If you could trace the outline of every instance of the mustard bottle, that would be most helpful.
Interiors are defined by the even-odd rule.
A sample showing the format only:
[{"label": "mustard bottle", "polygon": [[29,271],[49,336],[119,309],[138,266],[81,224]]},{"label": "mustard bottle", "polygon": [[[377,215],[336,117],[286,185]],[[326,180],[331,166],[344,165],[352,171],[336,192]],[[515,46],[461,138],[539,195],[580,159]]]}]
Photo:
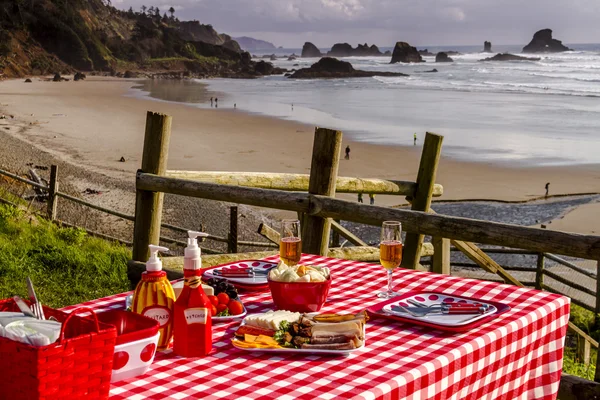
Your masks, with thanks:
[{"label": "mustard bottle", "polygon": [[162,270],[162,262],[157,255],[159,251],[168,251],[168,249],[163,247],[153,245],[149,245],[150,251],[150,257],[146,264],[146,271],[142,273],[142,277],[135,290],[133,298],[132,311],[147,317],[157,320],[160,324],[159,332],[160,336],[157,347],[158,351],[167,349],[172,338],[173,334],[173,315],[175,299],[175,294],[170,282],[167,278],[166,272]]}]

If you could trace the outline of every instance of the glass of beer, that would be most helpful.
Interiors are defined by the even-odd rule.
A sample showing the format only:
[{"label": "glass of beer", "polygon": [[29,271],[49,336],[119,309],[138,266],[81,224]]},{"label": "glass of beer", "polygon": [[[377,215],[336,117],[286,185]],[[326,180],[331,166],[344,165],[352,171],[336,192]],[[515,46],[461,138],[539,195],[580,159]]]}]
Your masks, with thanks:
[{"label": "glass of beer", "polygon": [[387,290],[382,292],[378,293],[378,297],[383,298],[391,298],[399,295],[392,288],[392,276],[393,270],[397,268],[401,264],[402,258],[402,251],[403,247],[401,234],[402,232],[402,227],[400,222],[396,221],[385,221],[382,225],[380,248],[380,261],[382,266],[387,270],[388,278]]},{"label": "glass of beer", "polygon": [[296,219],[284,219],[282,223],[280,241],[280,259],[286,264],[292,266],[297,264],[301,257],[301,251],[302,247],[300,231],[300,221]]}]

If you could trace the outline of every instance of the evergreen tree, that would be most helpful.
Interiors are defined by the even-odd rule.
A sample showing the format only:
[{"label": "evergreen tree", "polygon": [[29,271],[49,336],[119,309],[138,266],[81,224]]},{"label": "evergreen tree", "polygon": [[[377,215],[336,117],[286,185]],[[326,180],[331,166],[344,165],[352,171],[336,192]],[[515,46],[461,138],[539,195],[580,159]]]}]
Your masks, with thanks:
[{"label": "evergreen tree", "polygon": [[168,10],[171,15],[171,19],[175,18],[174,17],[175,9],[172,7],[170,7],[169,10]]},{"label": "evergreen tree", "polygon": [[142,15],[146,15],[146,13],[147,7],[144,5],[141,6],[141,11]]}]

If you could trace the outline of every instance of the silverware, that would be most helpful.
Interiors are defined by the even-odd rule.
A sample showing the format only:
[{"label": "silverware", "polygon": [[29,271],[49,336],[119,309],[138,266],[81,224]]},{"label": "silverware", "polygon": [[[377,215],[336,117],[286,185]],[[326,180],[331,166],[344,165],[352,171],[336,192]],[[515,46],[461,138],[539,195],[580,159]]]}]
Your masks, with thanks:
[{"label": "silverware", "polygon": [[35,314],[34,314],[26,303],[18,296],[13,296],[13,299],[22,313],[27,316],[35,318],[37,318]]},{"label": "silverware", "polygon": [[32,304],[32,308],[33,312],[36,316],[39,319],[44,320],[46,319],[44,313],[42,304],[39,302],[34,290],[33,285],[31,280],[28,276],[26,279],[28,289],[28,293]]},{"label": "silverware", "polygon": [[424,309],[432,309],[439,308],[444,309],[453,308],[478,307],[482,308],[486,311],[491,307],[487,304],[463,303],[454,302],[452,303],[438,303],[427,305],[416,300],[412,299],[407,299],[406,301],[411,304]]},{"label": "silverware", "polygon": [[438,308],[434,308],[430,309],[419,307],[404,307],[398,304],[398,305],[391,306],[391,310],[394,312],[406,313],[412,316],[417,317],[423,317],[430,314],[455,315],[459,315],[482,314],[485,312],[485,309],[481,307],[458,307]]}]

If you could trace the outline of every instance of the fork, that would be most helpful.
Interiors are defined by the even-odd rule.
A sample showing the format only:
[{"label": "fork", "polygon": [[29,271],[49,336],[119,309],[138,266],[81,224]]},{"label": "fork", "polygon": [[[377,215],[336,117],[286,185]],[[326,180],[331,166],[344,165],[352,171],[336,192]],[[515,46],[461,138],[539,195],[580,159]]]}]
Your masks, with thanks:
[{"label": "fork", "polygon": [[31,301],[31,306],[32,312],[36,315],[37,319],[44,320],[46,319],[44,313],[42,304],[39,302],[34,290],[33,285],[31,280],[28,276],[26,279],[28,289],[28,293]]}]

